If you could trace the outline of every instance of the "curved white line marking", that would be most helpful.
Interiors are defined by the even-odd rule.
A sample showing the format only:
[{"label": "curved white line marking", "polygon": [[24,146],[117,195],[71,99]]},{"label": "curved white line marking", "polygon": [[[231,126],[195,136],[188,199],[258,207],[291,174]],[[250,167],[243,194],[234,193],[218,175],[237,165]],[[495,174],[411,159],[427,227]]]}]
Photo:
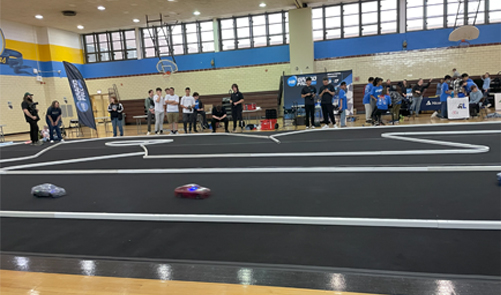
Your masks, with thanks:
[{"label": "curved white line marking", "polygon": [[60,142],[60,143],[55,144],[48,147],[35,154],[30,156],[26,156],[22,157],[5,159],[0,160],[0,163],[4,163],[11,162],[19,161],[28,160],[36,158],[40,156],[46,152],[62,144],[65,144]]},{"label": "curved white line marking", "polygon": [[427,219],[401,219],[379,218],[352,218],[330,217],[273,216],[257,215],[218,215],[190,214],[157,214],[123,213],[73,212],[51,212],[29,211],[0,211],[0,217],[19,218],[73,219],[86,220],[112,220],[139,221],[184,222],[225,223],[279,224],[310,225],[339,226],[393,227],[416,228],[456,229],[469,230],[501,230],[501,221],[481,220],[449,220]]},{"label": "curved white line marking", "polygon": [[116,147],[133,146],[139,146],[143,147],[149,145],[163,144],[167,143],[171,143],[174,141],[171,139],[154,139],[152,140],[137,140],[123,141],[125,140],[106,142],[105,145],[108,146]]}]

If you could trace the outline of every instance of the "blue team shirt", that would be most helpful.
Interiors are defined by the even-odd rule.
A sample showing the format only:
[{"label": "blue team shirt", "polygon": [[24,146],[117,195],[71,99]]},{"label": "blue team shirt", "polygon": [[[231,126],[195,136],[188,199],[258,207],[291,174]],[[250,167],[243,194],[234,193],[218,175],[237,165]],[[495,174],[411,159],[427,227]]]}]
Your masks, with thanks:
[{"label": "blue team shirt", "polygon": [[471,92],[471,88],[474,84],[476,87],[476,85],[473,81],[472,79],[468,79],[466,82],[467,84],[468,85],[464,86],[464,88],[468,94]]},{"label": "blue team shirt", "polygon": [[347,109],[347,99],[345,91],[342,89],[339,90],[339,94],[338,96],[340,100],[340,104],[342,104],[342,108],[340,109],[345,110]]},{"label": "blue team shirt", "polygon": [[378,86],[376,87],[374,86],[371,92],[371,95],[375,97],[376,98],[377,98],[382,94],[383,86]]},{"label": "blue team shirt", "polygon": [[197,99],[195,102],[195,110],[198,110],[199,108],[199,102]]},{"label": "blue team shirt", "polygon": [[363,104],[370,104],[370,96],[372,92],[373,87],[374,87],[372,83],[366,84],[365,91],[363,99]]},{"label": "blue team shirt", "polygon": [[446,93],[446,91],[449,91],[449,85],[445,82],[444,82],[441,87],[440,101],[442,102],[446,102],[448,97],[449,97],[449,94]]},{"label": "blue team shirt", "polygon": [[376,105],[378,109],[383,110],[388,110],[389,105],[391,104],[391,99],[389,95],[384,95],[386,96],[380,96],[376,97],[378,98]]}]

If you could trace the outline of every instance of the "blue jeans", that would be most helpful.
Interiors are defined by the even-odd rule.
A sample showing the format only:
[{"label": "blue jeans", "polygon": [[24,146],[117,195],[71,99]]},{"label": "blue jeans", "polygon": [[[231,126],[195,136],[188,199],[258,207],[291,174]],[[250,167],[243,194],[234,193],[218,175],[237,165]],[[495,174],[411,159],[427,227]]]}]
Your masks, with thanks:
[{"label": "blue jeans", "polygon": [[442,101],[441,104],[441,112],[438,116],[441,118],[448,118],[447,107],[447,101]]},{"label": "blue jeans", "polygon": [[61,138],[62,140],[61,131],[59,124],[55,125],[57,126],[51,126],[53,125],[49,123],[49,130],[50,140],[53,141],[54,139],[54,131],[56,131],[57,137],[60,142]]},{"label": "blue jeans", "polygon": [[120,132],[120,136],[123,136],[123,131],[122,120],[120,120],[117,118],[113,118],[111,119],[112,123],[113,135],[115,138],[117,135],[117,125],[118,127]]},{"label": "blue jeans", "polygon": [[411,115],[414,112],[418,116],[420,111],[421,105],[423,98],[422,96],[418,97],[413,97],[413,101],[411,107]]},{"label": "blue jeans", "polygon": [[340,116],[340,122],[341,120],[340,124],[342,124],[339,126],[343,127],[346,127],[346,110],[342,110]]}]

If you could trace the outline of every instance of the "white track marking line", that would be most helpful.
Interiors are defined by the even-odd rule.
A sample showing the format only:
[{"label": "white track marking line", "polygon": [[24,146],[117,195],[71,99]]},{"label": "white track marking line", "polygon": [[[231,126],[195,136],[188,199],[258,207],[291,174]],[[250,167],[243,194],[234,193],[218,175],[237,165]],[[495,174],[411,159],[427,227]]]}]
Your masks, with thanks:
[{"label": "white track marking line", "polygon": [[[100,169],[78,170],[10,170],[6,169],[0,170],[0,175],[62,175],[71,174],[75,175],[92,174],[96,175],[101,174],[206,174],[204,173],[219,174],[250,173],[356,173],[395,172],[488,172],[501,170],[501,166],[414,166],[410,167],[395,166],[391,167],[280,167],[258,168],[193,168],[137,169]],[[126,156],[133,156],[142,155],[142,153],[137,153],[137,155],[131,154]],[[17,168],[15,169],[28,168],[26,167]],[[116,158],[121,156],[117,154]]]},{"label": "white track marking line", "polygon": [[40,156],[46,152],[64,143],[57,143],[46,148],[33,155],[29,156],[20,157],[16,158],[12,158],[4,159],[0,160],[0,163],[5,163],[17,161],[28,160],[36,158]]},{"label": "white track marking line", "polygon": [[58,219],[99,220],[147,221],[164,222],[190,222],[223,223],[282,224],[305,225],[342,226],[388,227],[413,228],[453,229],[472,230],[501,230],[501,221],[479,220],[451,220],[417,219],[397,219],[375,218],[351,218],[327,217],[274,216],[256,215],[218,215],[190,214],[158,214],[124,213],[72,212],[52,212],[30,211],[0,211],[0,217],[7,218],[35,218]]}]

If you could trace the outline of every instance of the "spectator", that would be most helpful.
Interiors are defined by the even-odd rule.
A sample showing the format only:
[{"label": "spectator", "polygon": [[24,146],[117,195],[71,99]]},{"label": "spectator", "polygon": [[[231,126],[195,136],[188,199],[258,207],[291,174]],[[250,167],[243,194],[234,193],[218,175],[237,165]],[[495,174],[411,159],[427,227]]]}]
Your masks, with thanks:
[{"label": "spectator", "polygon": [[342,81],[340,85],[339,90],[339,95],[338,93],[339,100],[340,106],[339,104],[340,114],[340,126],[342,127],[346,127],[346,116],[347,106],[346,87],[346,82]]},{"label": "spectator", "polygon": [[46,120],[49,127],[49,134],[50,142],[53,143],[54,141],[54,131],[56,131],[58,141],[64,141],[62,138],[60,126],[62,114],[62,109],[61,111],[60,105],[58,101],[53,101],[51,105],[47,110],[46,116]]},{"label": "spectator", "polygon": [[183,108],[183,120],[184,130],[187,135],[188,133],[187,125],[189,122],[189,133],[191,133],[193,123],[196,119],[194,112],[195,102],[194,98],[190,95],[190,91],[191,91],[189,87],[188,86],[185,90],[185,96],[182,97],[180,104],[181,108]]},{"label": "spectator", "polygon": [[471,91],[471,88],[474,84],[476,87],[476,85],[471,78],[468,77],[470,76],[466,73],[465,73],[461,76],[463,83],[463,87],[465,91],[466,95],[469,95]]},{"label": "spectator", "polygon": [[435,112],[431,115],[432,118],[437,116],[442,119],[447,119],[448,116],[447,111],[447,100],[450,95],[451,91],[449,89],[449,83],[451,79],[451,76],[447,75],[443,78],[444,82],[441,86],[441,93],[440,97],[441,105],[441,113]]},{"label": "spectator", "polygon": [[33,103],[33,94],[26,92],[23,97],[22,108],[25,118],[26,122],[30,124],[30,137],[32,145],[42,145],[43,143],[39,141],[39,131],[38,122],[40,119],[38,115],[38,110],[36,107],[37,103]]},{"label": "spectator", "polygon": [[120,132],[120,136],[123,136],[123,126],[122,121],[123,117],[122,113],[124,109],[123,108],[122,104],[118,102],[117,98],[112,96],[110,99],[110,103],[107,110],[110,114],[111,119],[112,123],[113,133],[113,137],[117,137],[117,126]]},{"label": "spectator", "polygon": [[439,97],[441,93],[441,85],[443,84],[444,80],[442,79],[441,78],[439,83],[437,83],[436,88],[436,96],[438,96]]},{"label": "spectator", "polygon": [[421,105],[423,98],[423,94],[425,90],[429,87],[432,81],[432,79],[430,79],[428,83],[425,85],[423,85],[423,79],[419,79],[418,83],[412,88],[413,101],[411,107],[411,116],[413,112],[417,118],[418,117],[420,111]]},{"label": "spectator", "polygon": [[371,96],[373,85],[374,78],[370,77],[368,80],[368,83],[365,87],[363,102],[365,109],[366,123],[370,123],[371,121],[371,117],[373,109],[372,110],[371,100]]},{"label": "spectator", "polygon": [[383,93],[382,78],[376,77],[373,82],[373,87],[371,93],[371,104],[372,110],[371,117],[375,117],[374,116],[376,109],[376,102],[378,101],[378,97]]},{"label": "spectator", "polygon": [[323,129],[329,128],[329,118],[333,124],[333,128],[337,128],[334,115],[334,107],[332,103],[333,96],[335,95],[335,89],[333,85],[329,83],[329,80],[326,76],[323,80],[323,84],[319,90],[319,96],[321,99],[321,107],[324,120],[324,125]]},{"label": "spectator", "polygon": [[40,131],[41,135],[42,141],[45,142],[49,141],[50,139],[49,129],[47,125],[45,125],[43,129]]},{"label": "spectator", "polygon": [[483,95],[476,85],[472,85],[469,100],[470,98],[469,103],[470,115],[473,116],[477,116],[478,113],[480,109],[479,104],[483,97]]},{"label": "spectator", "polygon": [[225,130],[226,134],[227,133],[229,132],[228,127],[228,120],[226,111],[224,107],[220,105],[218,105],[212,109],[212,120],[211,124],[213,129],[212,133],[215,133],[217,128],[216,127],[218,122],[224,122]]},{"label": "spectator", "polygon": [[[306,129],[312,128],[313,130],[315,127],[314,121],[315,119],[315,107],[316,89],[315,87],[311,85],[312,81],[311,77],[307,77],[306,80],[306,86],[304,86],[301,92],[301,97],[304,98],[306,117],[305,123],[306,125]],[[310,119],[311,121],[311,126],[310,123]]]},{"label": "spectator", "polygon": [[243,120],[242,116],[243,108],[242,103],[243,105],[244,99],[243,94],[240,92],[237,84],[233,84],[232,89],[233,93],[231,94],[231,98],[230,100],[232,113],[233,123],[233,132],[237,131],[236,130],[236,122],[238,121],[239,122],[239,126],[243,131]]},{"label": "spectator", "polygon": [[452,78],[455,79],[460,78],[461,76],[459,72],[455,67],[452,71]]},{"label": "spectator", "polygon": [[490,75],[487,71],[484,76],[481,76],[482,81],[483,79],[483,84],[482,88],[484,93],[484,97],[487,97],[488,95],[488,91],[490,87],[491,81]]},{"label": "spectator", "polygon": [[158,135],[163,133],[163,128],[165,112],[164,111],[164,98],[162,95],[162,90],[160,87],[156,88],[156,94],[153,99],[154,99],[155,109],[155,134],[159,134]]},{"label": "spectator", "polygon": [[456,98],[461,97],[465,97],[465,90],[463,86],[462,86],[464,82],[463,81],[461,77],[457,78],[456,78],[452,84],[453,86],[453,96]]},{"label": "spectator", "polygon": [[145,100],[145,110],[147,118],[147,135],[150,135],[151,129],[151,124],[154,119],[155,109],[155,104],[153,99],[154,93],[153,89],[148,91],[148,96]]},{"label": "spectator", "polygon": [[386,113],[391,105],[391,99],[386,90],[380,94],[377,99],[376,106],[376,111],[374,112],[374,116],[373,120],[376,125],[384,125],[381,118],[381,115]]},{"label": "spectator", "polygon": [[395,90],[390,90],[393,88],[387,88],[390,89],[389,94],[389,95],[391,99],[392,111],[391,109],[392,115],[392,119],[393,119],[392,123],[398,123],[400,118],[400,111],[402,103],[403,98],[399,92]]},{"label": "spectator", "polygon": [[199,96],[199,93],[197,92],[196,91],[193,95],[193,96],[195,100],[195,114],[194,112],[195,119],[194,117],[195,123],[194,128],[194,132],[198,132],[196,128],[196,118],[198,114],[200,114],[202,118],[202,129],[207,129],[208,127],[207,121],[206,118],[206,114],[204,110],[204,106]]},{"label": "spectator", "polygon": [[167,119],[170,124],[172,124],[171,130],[171,134],[175,135],[176,134],[178,133],[178,128],[177,130],[179,119],[179,100],[180,102],[179,96],[175,95],[175,90],[172,86],[169,89],[169,95],[166,95],[165,100],[166,109],[167,115]]}]

